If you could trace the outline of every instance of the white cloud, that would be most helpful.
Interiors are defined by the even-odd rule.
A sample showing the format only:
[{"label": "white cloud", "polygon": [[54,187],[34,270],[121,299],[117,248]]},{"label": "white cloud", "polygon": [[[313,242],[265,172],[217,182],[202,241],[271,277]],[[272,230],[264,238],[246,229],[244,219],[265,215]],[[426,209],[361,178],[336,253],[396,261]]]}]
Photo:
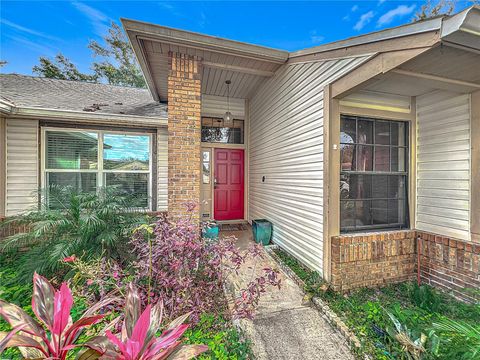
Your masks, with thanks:
[{"label": "white cloud", "polygon": [[8,36],[7,34],[7,37],[18,43],[20,43],[30,50],[35,52],[39,54],[41,56],[45,56],[54,57],[58,50],[53,48],[49,46],[40,44],[38,41],[32,41],[23,37],[19,36]]},{"label": "white cloud", "polygon": [[317,30],[312,30],[310,33],[310,38],[312,43],[317,44],[317,43],[321,43],[325,38],[324,36],[320,35],[317,34]]},{"label": "white cloud", "polygon": [[170,3],[166,2],[159,2],[158,5],[164,9],[169,12],[173,15],[179,17],[184,17],[184,14],[178,11],[176,7]]},{"label": "white cloud", "polygon": [[377,5],[379,6],[383,4],[383,3],[387,1],[388,0],[379,0]]},{"label": "white cloud", "polygon": [[365,27],[373,18],[375,15],[376,14],[372,11],[368,11],[370,12],[365,13],[360,16],[360,18],[354,26],[353,29],[359,31]]},{"label": "white cloud", "polygon": [[201,28],[204,28],[208,21],[207,18],[206,14],[202,11],[201,10],[200,17],[200,21],[199,19],[198,23]]},{"label": "white cloud", "polygon": [[57,41],[61,40],[57,38],[41,32],[31,29],[12,22],[5,19],[1,19],[0,21],[1,23],[18,31],[21,32],[40,37],[50,40],[53,40]]},{"label": "white cloud", "polygon": [[352,5],[351,11],[354,12],[358,10],[359,8],[359,6],[358,5],[354,5],[353,7]]},{"label": "white cloud", "polygon": [[108,30],[109,26],[109,22],[112,21],[109,17],[100,11],[90,6],[83,3],[77,2],[72,2],[72,5],[80,12],[85,16],[90,19],[96,33],[101,36],[105,34]]},{"label": "white cloud", "polygon": [[378,27],[389,24],[390,23],[396,18],[400,18],[410,14],[415,10],[416,4],[409,6],[404,5],[400,5],[394,9],[393,9],[389,11],[384,14],[378,19],[377,24]]}]

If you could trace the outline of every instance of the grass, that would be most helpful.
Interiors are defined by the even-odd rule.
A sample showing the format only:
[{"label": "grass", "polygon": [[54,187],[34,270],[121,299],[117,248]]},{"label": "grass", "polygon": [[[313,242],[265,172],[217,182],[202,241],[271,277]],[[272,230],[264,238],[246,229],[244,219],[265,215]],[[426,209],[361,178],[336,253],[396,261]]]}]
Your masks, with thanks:
[{"label": "grass", "polygon": [[324,300],[329,306],[359,338],[363,345],[362,352],[369,354],[376,359],[410,359],[402,345],[391,333],[395,327],[389,313],[405,327],[412,339],[420,338],[423,334],[428,339],[424,347],[428,350],[422,355],[421,359],[453,359],[450,354],[454,352],[453,346],[460,346],[452,341],[443,341],[435,353],[435,337],[432,331],[432,323],[445,319],[449,319],[471,325],[480,330],[480,305],[466,304],[457,300],[426,285],[419,286],[415,283],[410,282],[391,285],[377,289],[360,289],[345,295],[335,292],[324,283],[318,273],[307,269],[295,259],[279,249],[274,252],[305,284],[305,291]]}]

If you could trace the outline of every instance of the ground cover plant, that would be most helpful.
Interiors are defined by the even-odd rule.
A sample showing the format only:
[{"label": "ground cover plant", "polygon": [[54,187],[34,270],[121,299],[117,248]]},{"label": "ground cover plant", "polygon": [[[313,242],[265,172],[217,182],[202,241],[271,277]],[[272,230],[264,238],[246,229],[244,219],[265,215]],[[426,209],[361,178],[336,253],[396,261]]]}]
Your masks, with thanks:
[{"label": "ground cover plant", "polygon": [[378,289],[360,289],[345,295],[335,292],[324,283],[318,274],[306,268],[295,259],[278,248],[275,254],[305,282],[305,291],[312,296],[317,296],[327,303],[330,307],[358,337],[363,346],[360,357],[367,353],[376,359],[480,359],[480,304],[466,304],[427,285],[419,286],[414,282],[391,285]]}]

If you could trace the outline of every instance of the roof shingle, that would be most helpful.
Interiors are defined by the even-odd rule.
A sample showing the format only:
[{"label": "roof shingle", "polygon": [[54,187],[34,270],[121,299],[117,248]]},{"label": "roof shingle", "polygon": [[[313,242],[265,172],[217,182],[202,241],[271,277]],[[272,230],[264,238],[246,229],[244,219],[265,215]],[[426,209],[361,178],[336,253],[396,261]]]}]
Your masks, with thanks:
[{"label": "roof shingle", "polygon": [[82,111],[106,114],[120,114],[149,117],[167,118],[167,104],[155,102],[147,89],[136,88],[94,83],[66,80],[62,80],[13,74],[0,74],[0,97],[12,103],[18,107],[29,107],[43,109],[54,109],[74,111]]}]

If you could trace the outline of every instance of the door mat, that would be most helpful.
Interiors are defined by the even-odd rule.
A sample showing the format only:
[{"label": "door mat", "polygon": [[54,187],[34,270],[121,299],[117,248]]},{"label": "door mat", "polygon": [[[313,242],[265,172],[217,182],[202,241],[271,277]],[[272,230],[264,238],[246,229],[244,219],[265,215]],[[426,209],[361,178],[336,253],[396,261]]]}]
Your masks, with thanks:
[{"label": "door mat", "polygon": [[249,228],[248,224],[244,223],[241,223],[237,224],[220,224],[220,231],[241,231],[248,230]]}]

